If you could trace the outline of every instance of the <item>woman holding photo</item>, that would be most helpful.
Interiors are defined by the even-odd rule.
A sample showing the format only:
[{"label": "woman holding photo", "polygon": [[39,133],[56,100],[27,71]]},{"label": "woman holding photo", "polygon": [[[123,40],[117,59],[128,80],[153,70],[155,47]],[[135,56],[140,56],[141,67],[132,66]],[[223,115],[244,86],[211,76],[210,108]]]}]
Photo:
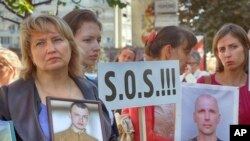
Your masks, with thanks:
[{"label": "woman holding photo", "polygon": [[[17,136],[17,140],[30,141],[40,140],[41,141],[47,141],[51,140],[51,136],[49,132],[48,118],[46,104],[46,97],[50,96],[54,97],[70,99],[75,99],[100,100],[95,97],[97,93],[97,88],[87,80],[81,77],[83,73],[80,63],[80,57],[77,45],[76,45],[72,31],[64,21],[58,17],[50,15],[41,15],[34,17],[29,17],[23,21],[21,25],[20,38],[23,64],[24,68],[21,72],[20,77],[22,78],[7,86],[3,86],[0,90],[0,119],[5,120],[13,120],[14,125]],[[100,115],[104,122],[106,131],[106,140],[109,140],[111,136],[111,127],[110,120],[107,114]]]},{"label": "woman holding photo", "polygon": [[235,24],[226,24],[219,29],[215,36],[213,40],[213,51],[217,60],[217,67],[215,73],[207,77],[202,77],[197,80],[198,83],[205,83],[209,84],[218,85],[232,86],[239,87],[239,114],[238,118],[239,120],[239,124],[250,124],[250,93],[248,90],[248,54],[250,47],[250,43],[246,31],[241,27]]}]

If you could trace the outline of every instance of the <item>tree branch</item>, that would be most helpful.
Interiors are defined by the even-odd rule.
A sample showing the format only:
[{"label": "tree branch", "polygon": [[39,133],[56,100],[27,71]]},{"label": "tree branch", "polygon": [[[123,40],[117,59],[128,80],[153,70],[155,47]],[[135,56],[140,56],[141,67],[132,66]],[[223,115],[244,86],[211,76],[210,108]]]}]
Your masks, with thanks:
[{"label": "tree branch", "polygon": [[8,6],[5,2],[1,1],[0,0],[0,4],[4,5],[5,8],[12,13],[16,15],[20,18],[24,19],[25,17],[19,14],[15,11],[9,7]]},{"label": "tree branch", "polygon": [[0,18],[3,18],[1,19],[6,20],[16,24],[20,25],[20,22],[12,20],[13,19],[6,18],[2,16],[0,16]]},{"label": "tree branch", "polygon": [[47,0],[47,1],[36,3],[33,4],[34,7],[44,4],[49,4],[53,1],[51,0]]}]

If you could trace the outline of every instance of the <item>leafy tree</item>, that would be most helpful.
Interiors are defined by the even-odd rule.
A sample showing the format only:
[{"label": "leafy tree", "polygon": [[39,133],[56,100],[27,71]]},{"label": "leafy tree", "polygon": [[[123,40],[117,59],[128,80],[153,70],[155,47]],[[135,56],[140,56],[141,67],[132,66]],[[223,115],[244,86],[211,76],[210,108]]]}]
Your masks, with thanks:
[{"label": "leafy tree", "polygon": [[126,7],[127,5],[127,3],[120,2],[122,1],[120,0],[107,0],[108,3],[110,7],[114,7],[117,6],[121,9]]},{"label": "leafy tree", "polygon": [[180,24],[182,25],[186,25],[192,28],[194,32],[203,33],[206,35],[207,39],[207,46],[210,51],[211,49],[212,39],[217,30],[224,24],[227,23],[234,23],[239,25],[243,27],[246,31],[250,29],[250,21],[249,23],[250,15],[250,11],[249,13],[250,5],[250,1],[248,0],[238,0],[240,1],[232,0],[179,0],[180,9],[179,14]]},{"label": "leafy tree", "polygon": [[[24,19],[32,14],[34,9],[38,6],[46,4],[50,4],[52,1],[53,0],[48,0],[41,2],[36,2],[36,3],[32,0],[0,0],[0,4],[4,6],[8,11],[14,14],[21,19]],[[107,0],[108,3],[110,7],[113,7],[118,6],[119,8],[123,8],[127,6],[127,3],[124,3],[119,0]],[[7,17],[0,15],[0,19],[7,20],[11,22],[15,23],[19,25],[21,23],[18,21],[16,21]],[[61,5],[65,6],[66,4],[67,3],[60,0],[57,0],[56,16],[58,13],[59,5]],[[78,5],[81,1],[82,0],[77,1],[73,0],[71,1],[76,4],[76,9],[80,7]]]},{"label": "leafy tree", "polygon": [[[36,3],[31,0],[0,0],[0,4],[4,6],[8,11],[14,14],[18,17],[22,19],[24,19],[32,14],[35,7],[45,4],[47,4],[51,3],[52,0],[49,0],[41,2]],[[0,15],[0,18],[4,19],[17,24],[21,24],[19,23],[21,22],[13,20],[7,17]]]}]

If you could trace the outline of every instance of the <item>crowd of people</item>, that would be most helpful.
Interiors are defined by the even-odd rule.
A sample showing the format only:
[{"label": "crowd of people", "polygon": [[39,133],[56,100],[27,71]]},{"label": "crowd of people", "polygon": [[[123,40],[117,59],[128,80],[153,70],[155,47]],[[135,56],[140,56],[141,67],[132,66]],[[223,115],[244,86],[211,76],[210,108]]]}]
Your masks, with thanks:
[{"label": "crowd of people", "polygon": [[[46,97],[55,97],[68,99],[101,101],[101,112],[100,116],[103,122],[105,131],[104,136],[104,141],[118,141],[120,136],[117,126],[113,111],[107,110],[103,102],[99,99],[97,78],[89,78],[85,72],[93,71],[99,59],[102,25],[93,12],[87,9],[81,10],[77,9],[70,12],[62,18],[47,14],[31,16],[24,20],[21,25],[20,36],[20,43],[22,63],[14,52],[4,48],[0,48],[0,120],[13,120],[17,141],[32,141],[36,140],[51,141],[51,135],[47,108]],[[205,71],[200,70],[199,67],[201,60],[199,53],[193,50],[197,42],[195,35],[190,31],[178,26],[166,26],[151,34],[145,45],[144,56],[144,61],[179,60],[179,66],[181,74],[180,81],[186,82],[239,87],[239,124],[250,124],[250,97],[248,89],[248,51],[250,47],[250,42],[246,31],[241,27],[235,24],[230,23],[222,26],[218,31],[214,37],[213,44],[213,49],[217,62],[216,72],[211,74]],[[175,128],[176,106],[174,102],[169,104],[153,106],[145,106],[146,128],[146,137],[148,141],[171,141],[175,140]],[[214,119],[216,123],[213,128],[215,129],[220,120],[220,115],[217,102],[212,96],[204,96],[198,98],[195,103],[194,120],[199,128],[203,113],[199,113],[209,111],[202,101],[206,98],[210,100],[206,101],[212,103],[212,112],[215,113]],[[140,136],[140,128],[138,108],[126,108],[118,110],[120,114],[128,115],[131,120],[134,131],[133,141],[141,141]],[[128,46],[121,49],[114,62],[131,62],[136,61],[136,51],[131,47]],[[189,140],[205,140],[207,141],[220,140],[213,131],[213,134],[203,133],[201,128],[198,136]],[[78,119],[66,132],[73,130],[81,132],[84,128],[82,122],[87,121],[86,115],[81,114],[82,119]],[[81,113],[88,113],[87,107],[78,103],[78,105],[71,105],[71,117],[78,114],[72,111],[74,110],[82,111]],[[58,140],[72,140],[71,133],[67,133],[67,139],[64,132],[55,135]],[[96,140],[95,137],[85,136],[92,140]],[[73,138],[79,137],[76,133]],[[206,108],[200,110],[199,106]]]}]

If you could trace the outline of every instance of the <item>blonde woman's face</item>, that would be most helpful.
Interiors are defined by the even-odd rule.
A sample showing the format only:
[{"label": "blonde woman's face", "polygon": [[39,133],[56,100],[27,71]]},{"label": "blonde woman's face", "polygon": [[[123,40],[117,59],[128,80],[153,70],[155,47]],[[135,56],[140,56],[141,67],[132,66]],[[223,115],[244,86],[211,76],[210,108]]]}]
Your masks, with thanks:
[{"label": "blonde woman's face", "polygon": [[34,31],[31,35],[31,50],[32,58],[33,62],[37,68],[38,71],[48,72],[49,71],[57,71],[66,70],[68,69],[68,65],[71,57],[71,49],[68,40],[61,35],[59,33],[56,29],[54,25],[47,25],[51,32],[47,33],[43,33]]}]

